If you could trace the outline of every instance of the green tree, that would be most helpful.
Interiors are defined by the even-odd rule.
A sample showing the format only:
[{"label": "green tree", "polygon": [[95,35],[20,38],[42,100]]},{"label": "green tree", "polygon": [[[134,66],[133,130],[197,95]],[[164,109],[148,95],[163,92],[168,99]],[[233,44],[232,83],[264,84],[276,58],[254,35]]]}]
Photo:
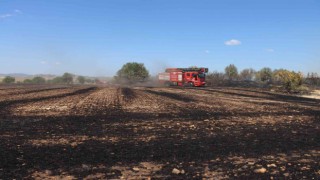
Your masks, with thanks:
[{"label": "green tree", "polygon": [[77,79],[80,84],[84,84],[86,81],[85,77],[83,76],[78,76]]},{"label": "green tree", "polygon": [[129,63],[127,63],[124,65],[122,67],[117,73],[117,76],[114,78],[118,81],[124,82],[135,83],[140,81],[144,81],[148,79],[149,77],[149,73],[147,69],[145,67],[143,63],[131,62]]},{"label": "green tree", "polygon": [[270,68],[266,67],[262,68],[257,74],[258,80],[262,81],[263,82],[271,82],[273,74],[272,70]]},{"label": "green tree", "polygon": [[225,68],[225,73],[229,80],[233,80],[237,79],[238,75],[238,71],[236,66],[233,64],[231,64]]},{"label": "green tree", "polygon": [[255,71],[254,69],[250,68],[248,69],[243,69],[240,74],[239,76],[241,80],[246,80],[248,81],[253,80],[254,77],[256,72]]},{"label": "green tree", "polygon": [[1,81],[6,84],[10,84],[15,82],[15,78],[10,76],[7,76]]},{"label": "green tree", "polygon": [[26,79],[22,82],[26,84],[30,84],[34,82],[30,79]]},{"label": "green tree", "polygon": [[73,82],[73,75],[69,73],[64,73],[62,77],[63,83],[70,84]]},{"label": "green tree", "polygon": [[39,77],[35,77],[32,79],[32,83],[37,84],[42,84],[46,83],[46,82],[45,78],[38,76]]},{"label": "green tree", "polygon": [[47,82],[54,84],[62,84],[63,82],[63,78],[59,76],[57,77],[56,77],[53,79]]}]

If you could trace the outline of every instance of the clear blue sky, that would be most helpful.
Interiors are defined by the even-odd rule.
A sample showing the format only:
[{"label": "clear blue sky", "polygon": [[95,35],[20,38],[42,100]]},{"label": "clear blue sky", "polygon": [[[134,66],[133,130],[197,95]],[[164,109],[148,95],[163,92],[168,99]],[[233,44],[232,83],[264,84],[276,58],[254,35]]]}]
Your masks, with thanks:
[{"label": "clear blue sky", "polygon": [[257,69],[267,66],[273,68],[284,68],[303,72],[312,71],[320,73],[320,0],[314,0],[149,0],[0,0],[0,73],[27,73],[32,74],[43,73],[60,74],[66,71],[78,74],[97,76],[112,76],[124,63],[132,61],[143,62],[153,75],[166,67],[178,67],[201,66],[208,67],[210,71],[223,71],[225,66],[232,63],[240,69],[249,67]]}]

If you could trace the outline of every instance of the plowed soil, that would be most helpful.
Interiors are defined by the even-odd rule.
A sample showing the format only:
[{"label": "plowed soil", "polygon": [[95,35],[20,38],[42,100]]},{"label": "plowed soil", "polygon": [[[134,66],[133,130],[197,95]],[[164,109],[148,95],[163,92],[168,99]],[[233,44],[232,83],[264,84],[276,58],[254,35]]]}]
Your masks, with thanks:
[{"label": "plowed soil", "polygon": [[272,178],[299,179],[320,179],[320,100],[274,93],[260,89],[238,88],[175,88],[121,87],[69,86],[1,86],[0,91],[0,179],[60,179],[225,179],[268,179]]}]

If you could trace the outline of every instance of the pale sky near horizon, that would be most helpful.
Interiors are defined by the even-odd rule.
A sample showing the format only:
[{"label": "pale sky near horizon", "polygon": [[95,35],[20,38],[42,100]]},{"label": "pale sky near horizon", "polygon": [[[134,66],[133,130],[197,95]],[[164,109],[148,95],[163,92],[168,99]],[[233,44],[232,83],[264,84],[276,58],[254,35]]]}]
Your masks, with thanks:
[{"label": "pale sky near horizon", "polygon": [[320,72],[320,0],[197,0],[78,0],[56,0],[52,1],[36,0],[0,0],[0,73],[59,74],[65,72],[93,76],[113,76],[124,63],[133,61],[144,63],[152,75],[161,71],[166,67],[186,67],[193,66],[208,67],[210,71],[223,71],[226,65],[235,64],[239,69],[252,68],[258,70],[265,66],[273,69],[284,68],[291,70],[306,72]]}]

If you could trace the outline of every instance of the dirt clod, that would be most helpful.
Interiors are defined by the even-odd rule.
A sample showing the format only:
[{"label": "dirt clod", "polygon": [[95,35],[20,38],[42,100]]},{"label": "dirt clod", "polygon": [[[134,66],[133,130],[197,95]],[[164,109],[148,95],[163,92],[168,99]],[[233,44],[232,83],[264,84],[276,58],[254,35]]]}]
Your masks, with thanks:
[{"label": "dirt clod", "polygon": [[259,169],[255,169],[254,172],[257,173],[264,173],[268,170],[265,168],[261,168]]},{"label": "dirt clod", "polygon": [[176,169],[175,167],[172,171],[173,174],[180,174],[181,173],[180,170]]},{"label": "dirt clod", "polygon": [[137,172],[137,171],[141,170],[139,168],[135,167],[132,169]]}]

